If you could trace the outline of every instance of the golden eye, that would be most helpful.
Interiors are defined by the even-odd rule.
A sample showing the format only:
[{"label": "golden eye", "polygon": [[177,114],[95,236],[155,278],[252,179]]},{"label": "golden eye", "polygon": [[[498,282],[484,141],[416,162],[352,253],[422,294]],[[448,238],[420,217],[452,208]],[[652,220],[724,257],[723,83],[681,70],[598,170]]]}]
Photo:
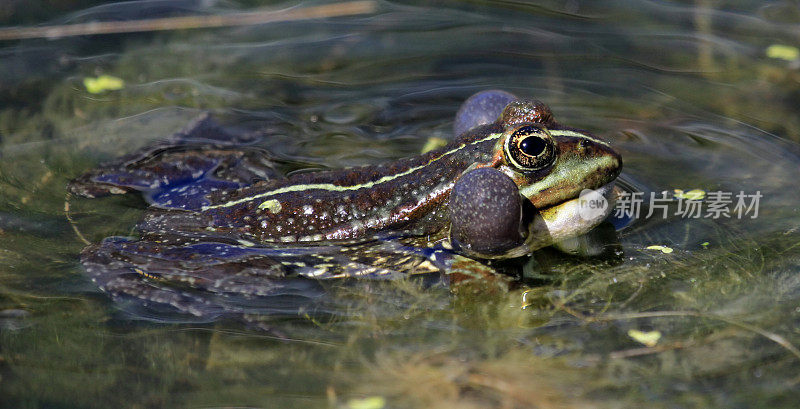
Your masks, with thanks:
[{"label": "golden eye", "polygon": [[551,165],[554,161],[556,157],[556,149],[555,144],[551,136],[546,129],[537,125],[525,125],[516,129],[507,139],[505,146],[505,151],[507,162],[522,171],[533,171],[542,169]]}]

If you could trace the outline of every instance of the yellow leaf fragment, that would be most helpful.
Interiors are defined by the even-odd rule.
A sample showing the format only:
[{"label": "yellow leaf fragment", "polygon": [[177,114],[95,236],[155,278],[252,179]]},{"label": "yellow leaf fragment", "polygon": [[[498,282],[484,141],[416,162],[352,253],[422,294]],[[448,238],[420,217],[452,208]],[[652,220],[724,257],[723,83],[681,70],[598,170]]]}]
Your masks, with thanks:
[{"label": "yellow leaf fragment", "polygon": [[656,345],[660,339],[662,335],[659,331],[648,331],[646,332],[634,329],[630,329],[627,334],[630,337],[636,341],[649,347],[652,347]]},{"label": "yellow leaf fragment", "polygon": [[780,59],[788,61],[792,61],[797,60],[800,56],[800,51],[797,47],[785,45],[778,44],[774,44],[769,46],[766,50],[766,55],[770,58]]},{"label": "yellow leaf fragment", "polygon": [[706,192],[701,189],[693,189],[685,192],[680,189],[674,189],[673,191],[675,197],[687,200],[701,200],[705,198]]},{"label": "yellow leaf fragment", "polygon": [[274,199],[270,199],[261,203],[258,207],[260,209],[266,209],[270,211],[270,212],[274,214],[278,213],[282,210],[282,206],[280,202],[279,201]]},{"label": "yellow leaf fragment", "polygon": [[422,148],[421,153],[423,154],[445,146],[448,142],[444,138],[436,137],[430,137]]},{"label": "yellow leaf fragment", "polygon": [[124,80],[119,78],[107,75],[102,75],[95,78],[89,77],[84,78],[83,83],[88,92],[95,94],[98,94],[106,91],[123,89],[125,85]]},{"label": "yellow leaf fragment", "polygon": [[386,404],[385,398],[378,396],[373,396],[360,399],[350,399],[347,403],[347,409],[383,409]]},{"label": "yellow leaf fragment", "polygon": [[674,250],[671,248],[666,246],[656,245],[652,245],[647,247],[646,248],[646,249],[651,250],[655,250],[660,251],[665,254],[668,254],[673,252]]}]

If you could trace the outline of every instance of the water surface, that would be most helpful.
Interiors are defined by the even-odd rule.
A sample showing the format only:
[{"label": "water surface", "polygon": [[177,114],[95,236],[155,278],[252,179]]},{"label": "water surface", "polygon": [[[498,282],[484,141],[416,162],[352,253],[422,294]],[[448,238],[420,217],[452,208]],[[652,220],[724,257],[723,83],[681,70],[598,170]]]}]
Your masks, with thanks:
[{"label": "water surface", "polygon": [[[796,188],[800,134],[799,61],[769,57],[770,45],[797,46],[800,10],[795,2],[543,2],[533,4],[464,2],[410,3],[378,2],[375,13],[341,18],[242,27],[15,41],[0,43],[0,403],[7,407],[356,407],[364,397],[381,397],[385,407],[680,407],[794,407],[800,396],[800,245],[800,210]],[[325,301],[305,307],[296,316],[257,314],[245,325],[241,321],[189,322],[144,314],[133,306],[112,303],[82,272],[77,256],[83,246],[64,214],[66,181],[101,163],[166,137],[207,110],[229,126],[269,133],[266,144],[285,171],[370,164],[416,154],[430,137],[448,137],[458,105],[473,92],[496,87],[547,102],[560,122],[590,130],[610,140],[624,157],[623,183],[643,193],[696,189],[761,195],[758,217],[681,218],[673,201],[668,216],[641,217],[618,233],[621,254],[615,257],[576,257],[545,249],[525,261],[526,284],[507,293],[450,294],[448,289],[411,280],[384,282],[334,282],[321,284]],[[267,6],[281,9],[296,3],[154,1],[59,8],[59,12],[0,15],[4,24],[59,24],[229,12]],[[146,205],[136,196],[70,202],[74,221],[89,241],[130,233]],[[125,80],[125,89],[92,95],[82,81],[104,73]],[[658,331],[662,337],[651,348],[630,337],[629,330]],[[653,245],[669,246],[671,254],[646,248]]]}]

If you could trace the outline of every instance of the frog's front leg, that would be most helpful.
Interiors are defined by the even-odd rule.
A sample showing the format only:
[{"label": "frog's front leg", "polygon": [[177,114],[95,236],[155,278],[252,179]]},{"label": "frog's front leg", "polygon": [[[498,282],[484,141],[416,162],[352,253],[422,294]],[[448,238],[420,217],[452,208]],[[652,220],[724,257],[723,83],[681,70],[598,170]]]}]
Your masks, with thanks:
[{"label": "frog's front leg", "polygon": [[513,279],[513,277],[500,273],[490,266],[483,262],[460,255],[453,254],[446,272],[446,276],[452,291],[456,293],[462,293],[472,291],[478,293],[487,293],[498,290],[504,292],[508,290]]}]

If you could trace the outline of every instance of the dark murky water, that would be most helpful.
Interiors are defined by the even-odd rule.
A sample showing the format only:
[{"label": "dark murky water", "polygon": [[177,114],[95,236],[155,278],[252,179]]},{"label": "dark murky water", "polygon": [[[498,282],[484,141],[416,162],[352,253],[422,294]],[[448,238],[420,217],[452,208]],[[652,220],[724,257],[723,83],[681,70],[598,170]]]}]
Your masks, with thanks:
[{"label": "dark murky water", "polygon": [[[7,407],[358,407],[628,407],[642,403],[655,407],[795,407],[800,395],[800,200],[795,189],[800,153],[800,61],[795,57],[775,58],[775,46],[798,47],[800,10],[795,2],[570,2],[527,5],[441,2],[434,5],[379,2],[374,13],[352,17],[229,28],[2,42],[0,47],[0,405]],[[269,147],[286,171],[375,163],[418,153],[429,137],[448,137],[457,106],[473,92],[495,87],[547,102],[561,122],[590,130],[609,139],[625,158],[624,183],[646,194],[677,189],[731,192],[761,195],[758,217],[681,218],[674,200],[665,219],[659,209],[619,232],[622,259],[571,257],[545,249],[529,259],[530,285],[504,294],[452,295],[446,289],[410,281],[325,283],[322,289],[334,317],[312,306],[299,317],[257,316],[261,329],[235,322],[189,323],[138,314],[132,306],[114,304],[86,278],[77,260],[82,245],[63,213],[66,181],[99,163],[166,137],[206,110],[230,126],[270,131]],[[0,14],[4,25],[49,21],[54,24],[227,12],[252,7],[252,3],[183,1],[118,4],[52,14]],[[90,241],[129,233],[146,204],[135,196],[71,202],[75,223]],[[102,74],[123,78],[123,90],[88,93],[82,79]],[[637,342],[630,330],[661,333],[654,347]],[[653,245],[669,246],[671,254],[646,248]]]}]

